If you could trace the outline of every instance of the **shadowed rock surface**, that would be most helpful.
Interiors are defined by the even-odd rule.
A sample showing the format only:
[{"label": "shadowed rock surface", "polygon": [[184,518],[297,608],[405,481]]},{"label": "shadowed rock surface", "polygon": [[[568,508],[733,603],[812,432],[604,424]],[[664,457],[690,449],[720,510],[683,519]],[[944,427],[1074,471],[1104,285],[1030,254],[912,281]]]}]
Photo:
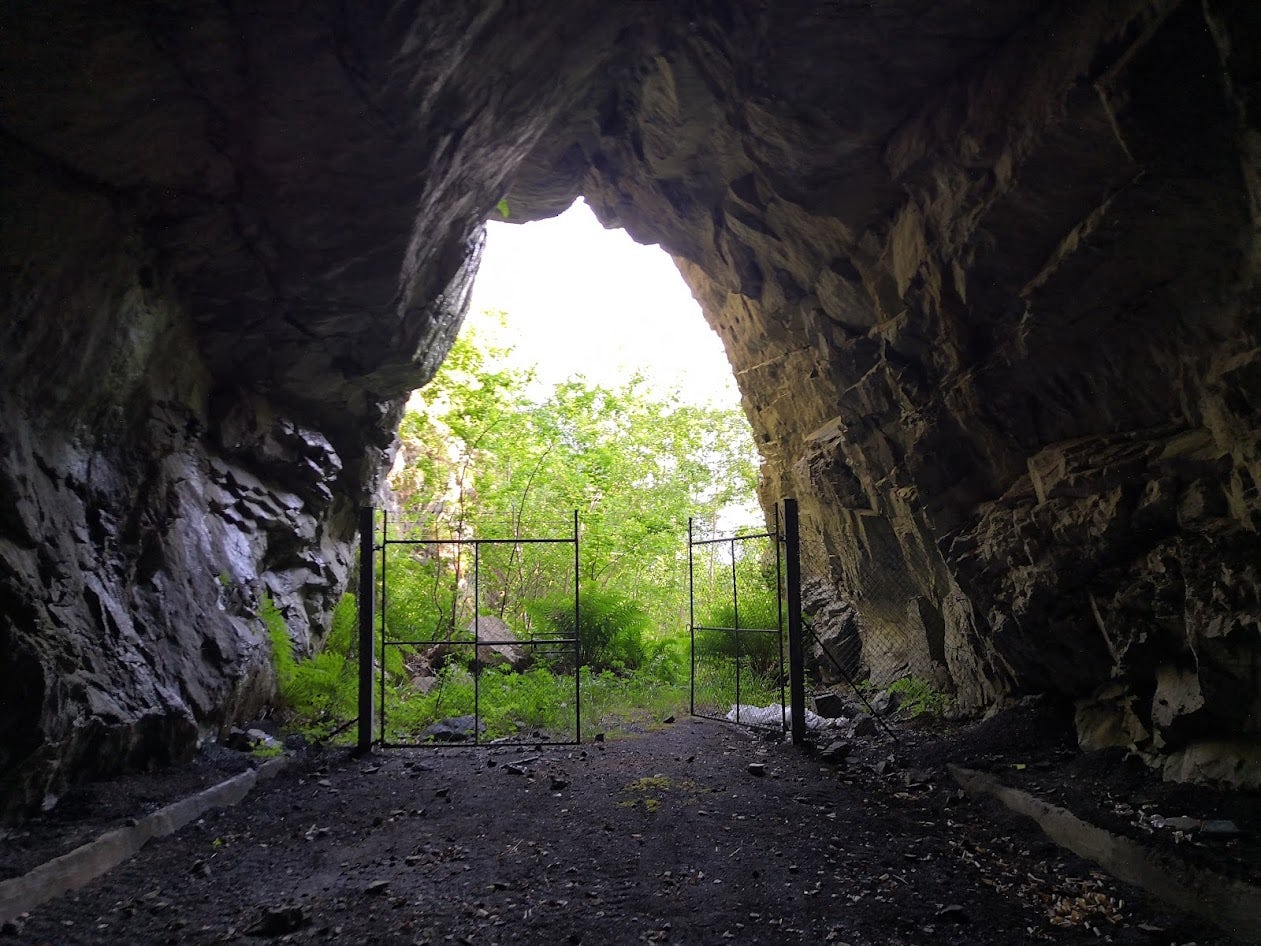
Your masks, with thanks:
[{"label": "shadowed rock surface", "polygon": [[1017,693],[1047,691],[1080,700],[1080,729],[1090,745],[1135,744],[1178,775],[1261,779],[1261,583],[1257,243],[1261,13],[1248,2],[730,3],[483,4],[261,4],[12,3],[0,15],[0,260],[5,310],[0,333],[0,758],[5,808],[31,807],[83,775],[189,755],[196,740],[264,706],[273,687],[263,609],[274,601],[300,651],[317,641],[346,578],[355,513],[387,466],[405,394],[431,376],[459,327],[485,218],[505,194],[516,222],[556,214],[582,193],[605,222],[671,251],[725,344],[765,461],[764,501],[795,495],[802,503],[813,611],[897,646],[864,657],[877,682],[913,669],[976,710]]}]

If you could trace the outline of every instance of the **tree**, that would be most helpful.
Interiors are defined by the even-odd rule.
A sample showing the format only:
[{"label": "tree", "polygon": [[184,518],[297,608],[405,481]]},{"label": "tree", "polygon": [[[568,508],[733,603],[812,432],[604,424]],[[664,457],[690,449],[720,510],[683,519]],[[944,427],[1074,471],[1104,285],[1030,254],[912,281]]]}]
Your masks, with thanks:
[{"label": "tree", "polygon": [[[691,515],[712,518],[724,507],[752,499],[757,467],[747,422],[739,410],[682,404],[672,392],[655,393],[641,376],[615,389],[574,378],[541,395],[531,393],[532,373],[503,368],[504,352],[473,333],[464,333],[434,380],[416,395],[402,425],[402,462],[391,479],[401,506],[431,530],[453,536],[520,538],[565,535],[574,509],[581,519],[581,580],[584,587],[624,595],[645,612],[660,631],[682,628],[686,574],[686,520]],[[481,547],[479,612],[493,611],[510,623],[531,621],[526,603],[573,591],[557,584],[555,575],[567,575],[563,547],[514,544]],[[453,633],[459,626],[455,601],[443,609]],[[468,563],[453,561],[457,589]]]}]

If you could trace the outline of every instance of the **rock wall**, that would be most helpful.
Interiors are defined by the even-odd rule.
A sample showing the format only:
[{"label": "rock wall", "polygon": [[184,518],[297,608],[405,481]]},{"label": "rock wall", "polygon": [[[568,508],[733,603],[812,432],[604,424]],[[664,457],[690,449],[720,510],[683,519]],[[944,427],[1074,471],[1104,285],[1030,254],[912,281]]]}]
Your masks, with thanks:
[{"label": "rock wall", "polygon": [[[1212,756],[1203,776],[1261,780],[1261,548],[1258,544],[1258,207],[1261,16],[1249,4],[1120,2],[916,7],[803,4],[700,4],[596,110],[578,140],[588,168],[578,186],[605,221],[671,249],[727,348],[765,461],[764,500],[795,494],[802,503],[812,610],[843,640],[856,611],[864,644],[861,668],[879,682],[915,672],[976,711],[1015,694],[1047,692],[1079,701],[1083,743],[1133,745],[1182,776]],[[572,142],[537,161],[552,180]]]},{"label": "rock wall", "polygon": [[511,169],[558,113],[591,83],[594,64],[617,60],[616,22],[581,4],[516,11],[470,4],[381,6],[337,3],[10,3],[0,14],[0,276],[5,308],[0,320],[0,736],[0,814],[51,804],[71,779],[187,756],[200,739],[264,707],[273,694],[270,645],[259,611],[269,598],[279,610],[300,653],[317,640],[346,581],[356,512],[388,464],[403,399],[439,365],[462,318],[485,217],[504,193]]},{"label": "rock wall", "polygon": [[804,514],[814,612],[858,628],[877,679],[919,668],[969,708],[1044,689],[1079,700],[1084,734],[1165,753],[1180,774],[1247,755],[1261,730],[1258,520],[1258,178],[1261,17],[1248,2],[882,3],[784,2],[373,4],[74,3],[9,4],[0,15],[0,377],[0,791],[8,811],[37,805],[75,776],[180,756],[227,721],[263,706],[272,689],[261,602],[276,601],[299,650],[311,646],[344,582],[354,513],[388,462],[402,399],[434,371],[459,324],[484,218],[506,193],[514,221],[555,214],[584,193],[605,221],[670,250],[724,341],[765,459],[764,499],[796,494]]}]

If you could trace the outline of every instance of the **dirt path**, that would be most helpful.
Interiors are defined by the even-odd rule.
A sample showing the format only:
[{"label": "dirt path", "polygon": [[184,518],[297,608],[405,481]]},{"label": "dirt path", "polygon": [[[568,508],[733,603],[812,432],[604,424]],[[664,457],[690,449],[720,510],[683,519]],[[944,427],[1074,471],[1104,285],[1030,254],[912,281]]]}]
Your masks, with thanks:
[{"label": "dirt path", "polygon": [[159,842],[90,887],[37,910],[8,941],[37,944],[261,942],[427,944],[805,943],[895,946],[902,944],[1120,943],[1147,946],[1228,942],[1187,919],[1166,915],[1134,891],[1103,878],[997,807],[960,798],[953,785],[933,772],[873,771],[870,758],[834,768],[794,749],[719,723],[683,721],[645,738],[568,748],[385,752],[361,761],[336,752],[304,758],[237,808],[217,813]]}]

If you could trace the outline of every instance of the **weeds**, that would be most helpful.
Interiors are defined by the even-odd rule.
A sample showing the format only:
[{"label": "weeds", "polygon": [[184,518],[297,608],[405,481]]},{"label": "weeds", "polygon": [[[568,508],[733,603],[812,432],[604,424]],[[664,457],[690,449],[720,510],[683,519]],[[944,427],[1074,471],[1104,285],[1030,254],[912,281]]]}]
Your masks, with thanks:
[{"label": "weeds", "polygon": [[901,699],[900,707],[911,717],[926,715],[941,716],[950,703],[950,697],[936,690],[928,682],[912,676],[907,676],[895,681],[887,687],[887,693],[900,695]]},{"label": "weeds", "polygon": [[260,602],[259,617],[267,632],[270,644],[271,654],[278,690],[282,698],[286,698],[292,685],[296,669],[293,647],[286,621],[271,597],[265,595]]},{"label": "weeds", "polygon": [[[424,742],[427,728],[440,721],[478,714],[481,741],[538,735],[555,740],[574,739],[575,701],[579,702],[583,732],[604,732],[607,739],[655,728],[666,718],[687,714],[691,657],[687,635],[650,636],[643,611],[625,597],[594,592],[582,598],[584,662],[575,681],[572,658],[539,656],[529,669],[487,668],[476,673],[470,662],[454,656],[430,672],[426,685],[407,665],[422,653],[410,645],[393,643],[383,648],[385,665],[384,709],[387,741]],[[270,599],[265,599],[259,614],[268,631],[283,706],[291,728],[318,739],[357,714],[357,604],[349,593],[337,605],[329,634],[321,649],[306,660],[296,661],[284,619]],[[765,705],[780,701],[778,640],[774,634],[742,633],[740,702]],[[697,648],[697,701],[722,705],[723,714],[736,700],[734,654],[719,645]],[[531,607],[540,635],[567,636],[573,633],[573,599],[537,602]],[[775,641],[775,649],[754,661],[750,644],[764,639]]]}]

